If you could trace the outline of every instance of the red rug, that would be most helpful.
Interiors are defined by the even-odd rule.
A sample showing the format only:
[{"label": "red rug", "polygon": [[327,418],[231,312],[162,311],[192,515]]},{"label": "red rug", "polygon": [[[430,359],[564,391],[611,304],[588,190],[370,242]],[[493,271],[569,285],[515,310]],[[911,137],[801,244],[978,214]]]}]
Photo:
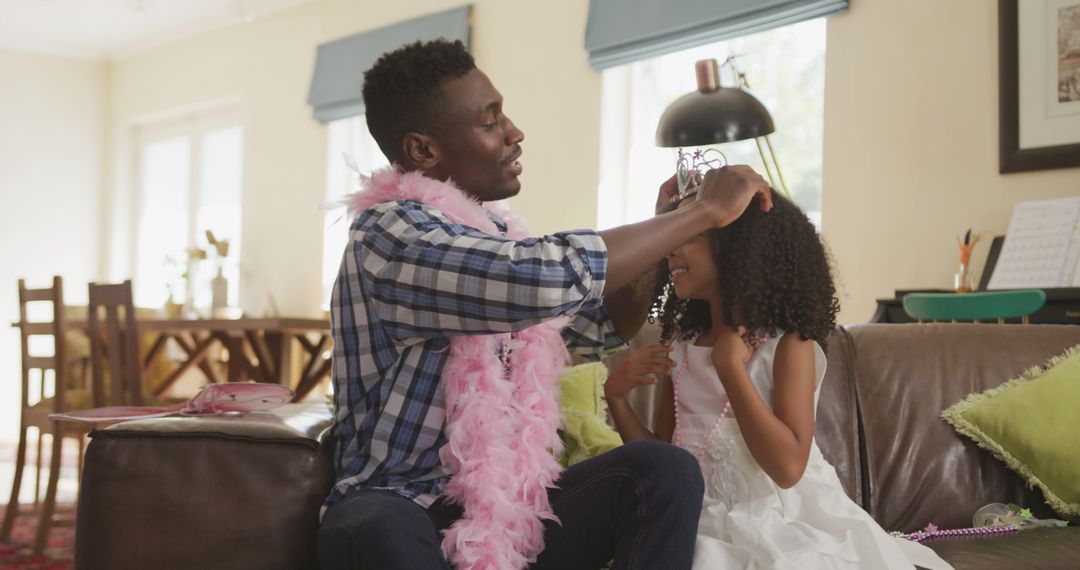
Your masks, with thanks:
[{"label": "red rug", "polygon": [[[36,517],[22,514],[16,519],[10,543],[0,543],[0,570],[69,570],[73,568],[74,537],[74,527],[54,527],[51,532],[43,554],[35,556],[31,551],[37,523]],[[0,507],[0,519],[2,521],[6,505]],[[21,509],[21,514],[26,511]],[[65,505],[68,510],[70,506]]]}]

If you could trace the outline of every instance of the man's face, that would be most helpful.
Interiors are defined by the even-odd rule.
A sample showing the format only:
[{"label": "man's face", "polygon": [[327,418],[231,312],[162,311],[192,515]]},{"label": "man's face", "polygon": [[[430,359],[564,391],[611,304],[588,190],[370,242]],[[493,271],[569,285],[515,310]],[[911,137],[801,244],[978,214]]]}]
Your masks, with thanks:
[{"label": "man's face", "polygon": [[438,128],[432,137],[438,150],[438,165],[427,174],[440,179],[450,178],[463,190],[483,201],[500,200],[516,195],[521,187],[518,177],[522,172],[522,166],[518,160],[522,152],[521,145],[524,135],[502,111],[502,97],[482,71],[475,69],[464,76],[446,80],[440,85],[444,101]]}]

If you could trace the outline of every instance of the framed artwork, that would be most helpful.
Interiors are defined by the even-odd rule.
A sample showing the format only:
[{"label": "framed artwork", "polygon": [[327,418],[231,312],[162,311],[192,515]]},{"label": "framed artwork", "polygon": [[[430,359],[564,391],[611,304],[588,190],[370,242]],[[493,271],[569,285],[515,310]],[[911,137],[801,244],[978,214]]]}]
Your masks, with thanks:
[{"label": "framed artwork", "polygon": [[999,0],[999,83],[1000,155],[999,171],[1003,173],[1073,167],[1080,167],[1080,0]]}]

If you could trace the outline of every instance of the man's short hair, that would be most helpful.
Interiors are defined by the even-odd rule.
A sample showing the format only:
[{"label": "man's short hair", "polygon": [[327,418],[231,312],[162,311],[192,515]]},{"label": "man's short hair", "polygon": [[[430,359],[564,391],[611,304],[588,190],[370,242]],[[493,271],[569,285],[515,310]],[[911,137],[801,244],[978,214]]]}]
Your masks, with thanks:
[{"label": "man's short hair", "polygon": [[384,54],[364,75],[363,96],[368,127],[383,153],[390,161],[402,163],[402,140],[408,132],[431,133],[438,125],[443,95],[438,87],[442,81],[463,76],[475,69],[475,61],[462,42],[439,39],[428,42],[416,42]]}]

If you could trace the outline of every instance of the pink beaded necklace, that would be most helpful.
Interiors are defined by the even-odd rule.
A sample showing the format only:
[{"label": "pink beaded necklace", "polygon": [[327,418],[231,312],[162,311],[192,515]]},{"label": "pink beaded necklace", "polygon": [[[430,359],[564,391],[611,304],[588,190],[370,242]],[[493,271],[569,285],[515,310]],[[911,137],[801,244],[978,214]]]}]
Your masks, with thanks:
[{"label": "pink beaded necklace", "polygon": [[935,524],[931,523],[925,529],[906,534],[897,532],[889,533],[895,536],[915,542],[922,542],[933,538],[959,536],[971,536],[1005,534],[1019,531],[1018,525],[1004,525],[940,530]]},{"label": "pink beaded necklace", "polygon": [[[725,404],[716,420],[703,439],[692,450],[682,441],[679,408],[679,400],[680,382],[688,366],[689,358],[689,347],[696,339],[683,343],[683,356],[681,364],[672,377],[673,386],[675,425],[672,443],[690,451],[698,458],[699,462],[704,462],[705,451],[710,447],[724,419],[734,419],[730,401],[725,397]],[[750,346],[752,351],[756,351],[759,347],[770,339],[771,335],[762,330],[743,335],[744,341]]]},{"label": "pink beaded necklace", "polygon": [[709,447],[718,432],[723,420],[733,418],[730,401],[725,398],[725,405],[704,438],[691,449],[682,439],[679,405],[680,400],[679,396],[681,380],[688,367],[689,355],[689,343],[684,343],[682,361],[672,378],[673,385],[675,425],[673,437],[673,443],[690,451],[698,458],[699,462],[705,462],[705,452]]}]

